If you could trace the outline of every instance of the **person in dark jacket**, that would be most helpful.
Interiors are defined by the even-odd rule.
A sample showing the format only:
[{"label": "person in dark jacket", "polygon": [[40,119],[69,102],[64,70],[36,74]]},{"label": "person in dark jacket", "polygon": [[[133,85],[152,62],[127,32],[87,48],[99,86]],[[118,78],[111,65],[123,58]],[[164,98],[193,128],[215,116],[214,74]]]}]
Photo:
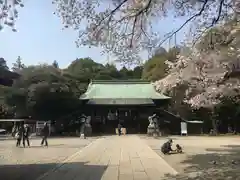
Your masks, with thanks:
[{"label": "person in dark jacket", "polygon": [[23,140],[23,145],[25,148],[25,141],[27,141],[27,144],[29,148],[30,146],[29,138],[30,134],[30,128],[27,123],[26,125],[25,123],[24,127]]},{"label": "person in dark jacket", "polygon": [[15,121],[12,129],[12,137],[15,137],[15,135],[17,131],[17,128],[16,123]]},{"label": "person in dark jacket", "polygon": [[161,150],[163,154],[168,154],[173,151],[171,147],[173,142],[171,138],[170,140],[166,142],[162,145]]},{"label": "person in dark jacket", "polygon": [[23,125],[20,125],[20,126],[17,131],[16,134],[17,141],[16,146],[17,147],[19,147],[21,143],[21,141],[23,137],[24,128]]},{"label": "person in dark jacket", "polygon": [[47,121],[46,123],[45,121],[44,126],[42,130],[42,138],[41,145],[43,145],[45,141],[45,147],[46,146],[48,146],[48,142],[47,139],[49,135],[49,128],[47,124]]}]

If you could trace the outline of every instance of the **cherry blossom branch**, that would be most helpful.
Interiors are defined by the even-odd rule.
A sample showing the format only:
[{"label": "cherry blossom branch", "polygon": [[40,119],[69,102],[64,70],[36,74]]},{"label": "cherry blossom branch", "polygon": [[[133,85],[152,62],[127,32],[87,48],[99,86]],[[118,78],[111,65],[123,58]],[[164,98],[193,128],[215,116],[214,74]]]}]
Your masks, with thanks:
[{"label": "cherry blossom branch", "polygon": [[[197,17],[201,16],[202,14],[205,10],[207,5],[210,0],[206,0],[202,1],[203,3],[203,4],[199,12],[195,14],[185,21],[179,28],[168,35],[159,43],[158,47],[160,46],[169,39],[171,38],[184,28],[185,26]],[[206,28],[205,28],[204,32],[212,27],[216,24],[217,24],[220,19],[222,13],[222,9],[224,5],[224,0],[221,0],[219,3],[218,13],[217,17],[214,17],[212,21],[211,25]],[[201,35],[200,36],[201,38]]]}]

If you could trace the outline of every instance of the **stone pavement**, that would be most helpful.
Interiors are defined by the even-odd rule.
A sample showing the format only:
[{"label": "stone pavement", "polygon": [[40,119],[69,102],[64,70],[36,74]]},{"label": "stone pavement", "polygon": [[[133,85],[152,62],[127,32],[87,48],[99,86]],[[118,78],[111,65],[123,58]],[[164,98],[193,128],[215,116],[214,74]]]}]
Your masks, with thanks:
[{"label": "stone pavement", "polygon": [[41,139],[37,138],[31,139],[30,138],[31,148],[15,148],[15,140],[0,140],[0,179],[13,180],[34,180],[41,175],[46,172],[53,168],[58,164],[62,162],[75,153],[92,142],[98,138],[93,137],[93,138],[82,139],[69,137],[65,138],[49,138],[48,140],[49,144],[48,148],[40,146]]},{"label": "stone pavement", "polygon": [[177,174],[177,172],[159,156],[143,141],[137,136],[133,135],[128,135],[126,136],[112,136],[104,138],[98,139],[88,146],[84,148],[77,153],[62,164],[41,176],[36,180],[51,180],[55,179],[60,180],[159,180],[167,174]]},{"label": "stone pavement", "polygon": [[[168,136],[167,138],[173,139],[173,150],[176,144],[180,144],[183,148],[184,153],[182,154],[168,156],[164,156],[161,152],[161,147],[160,145],[166,142],[166,137],[160,137],[156,139],[145,136],[141,136],[141,139],[147,143],[158,155],[163,157],[172,167],[178,171],[178,176],[170,178],[168,175],[167,180],[174,179],[174,180],[179,179],[183,180],[190,179],[202,179],[206,180],[217,179],[233,179],[233,180],[240,179],[240,136]],[[232,160],[237,161],[236,165],[232,165]],[[216,161],[217,165],[213,165],[212,161]],[[238,178],[233,178],[233,176],[237,177]],[[201,176],[197,178],[196,176]]]}]

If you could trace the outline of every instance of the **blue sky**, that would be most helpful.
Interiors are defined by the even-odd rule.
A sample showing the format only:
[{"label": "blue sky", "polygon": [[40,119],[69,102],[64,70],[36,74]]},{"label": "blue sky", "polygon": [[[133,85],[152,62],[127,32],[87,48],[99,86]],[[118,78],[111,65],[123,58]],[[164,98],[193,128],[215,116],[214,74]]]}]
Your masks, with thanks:
[{"label": "blue sky", "polygon": [[[100,54],[101,50],[100,48],[92,48],[84,47],[76,48],[75,41],[78,33],[70,29],[66,30],[62,30],[63,26],[60,19],[53,14],[55,6],[51,4],[51,0],[41,0],[35,1],[29,0],[25,2],[25,7],[19,10],[19,18],[16,24],[17,32],[12,32],[12,30],[8,28],[3,29],[0,33],[0,56],[6,59],[10,68],[13,62],[15,62],[18,56],[21,56],[23,63],[27,65],[43,63],[51,63],[55,60],[57,60],[61,68],[66,68],[74,59],[79,58],[90,57],[97,62],[106,63],[108,56]],[[156,28],[163,34],[168,32],[179,26],[184,20],[174,20],[174,18],[169,18],[163,21]],[[178,41],[183,40],[183,31],[178,36]]]}]

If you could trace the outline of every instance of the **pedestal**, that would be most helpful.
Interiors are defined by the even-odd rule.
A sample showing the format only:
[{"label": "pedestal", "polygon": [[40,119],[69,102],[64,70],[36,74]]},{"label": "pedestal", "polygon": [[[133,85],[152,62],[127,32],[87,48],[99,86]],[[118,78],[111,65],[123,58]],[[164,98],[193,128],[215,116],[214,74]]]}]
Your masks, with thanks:
[{"label": "pedestal", "polygon": [[155,138],[159,137],[159,135],[156,131],[155,133],[154,131],[153,136]]},{"label": "pedestal", "polygon": [[154,127],[148,127],[147,132],[148,135],[151,136],[157,137],[160,136],[161,133],[160,132],[158,128]]},{"label": "pedestal", "polygon": [[[121,135],[126,135],[127,133],[127,129],[125,128],[121,128]],[[116,135],[119,135],[118,128],[115,128],[115,131]]]},{"label": "pedestal", "polygon": [[148,127],[147,132],[148,135],[151,136],[152,136],[155,130],[154,127]]},{"label": "pedestal", "polygon": [[87,136],[91,136],[92,134],[92,127],[90,126],[86,126],[85,129],[85,135]]},{"label": "pedestal", "polygon": [[80,134],[80,138],[82,139],[86,139],[85,135],[84,134]]}]

